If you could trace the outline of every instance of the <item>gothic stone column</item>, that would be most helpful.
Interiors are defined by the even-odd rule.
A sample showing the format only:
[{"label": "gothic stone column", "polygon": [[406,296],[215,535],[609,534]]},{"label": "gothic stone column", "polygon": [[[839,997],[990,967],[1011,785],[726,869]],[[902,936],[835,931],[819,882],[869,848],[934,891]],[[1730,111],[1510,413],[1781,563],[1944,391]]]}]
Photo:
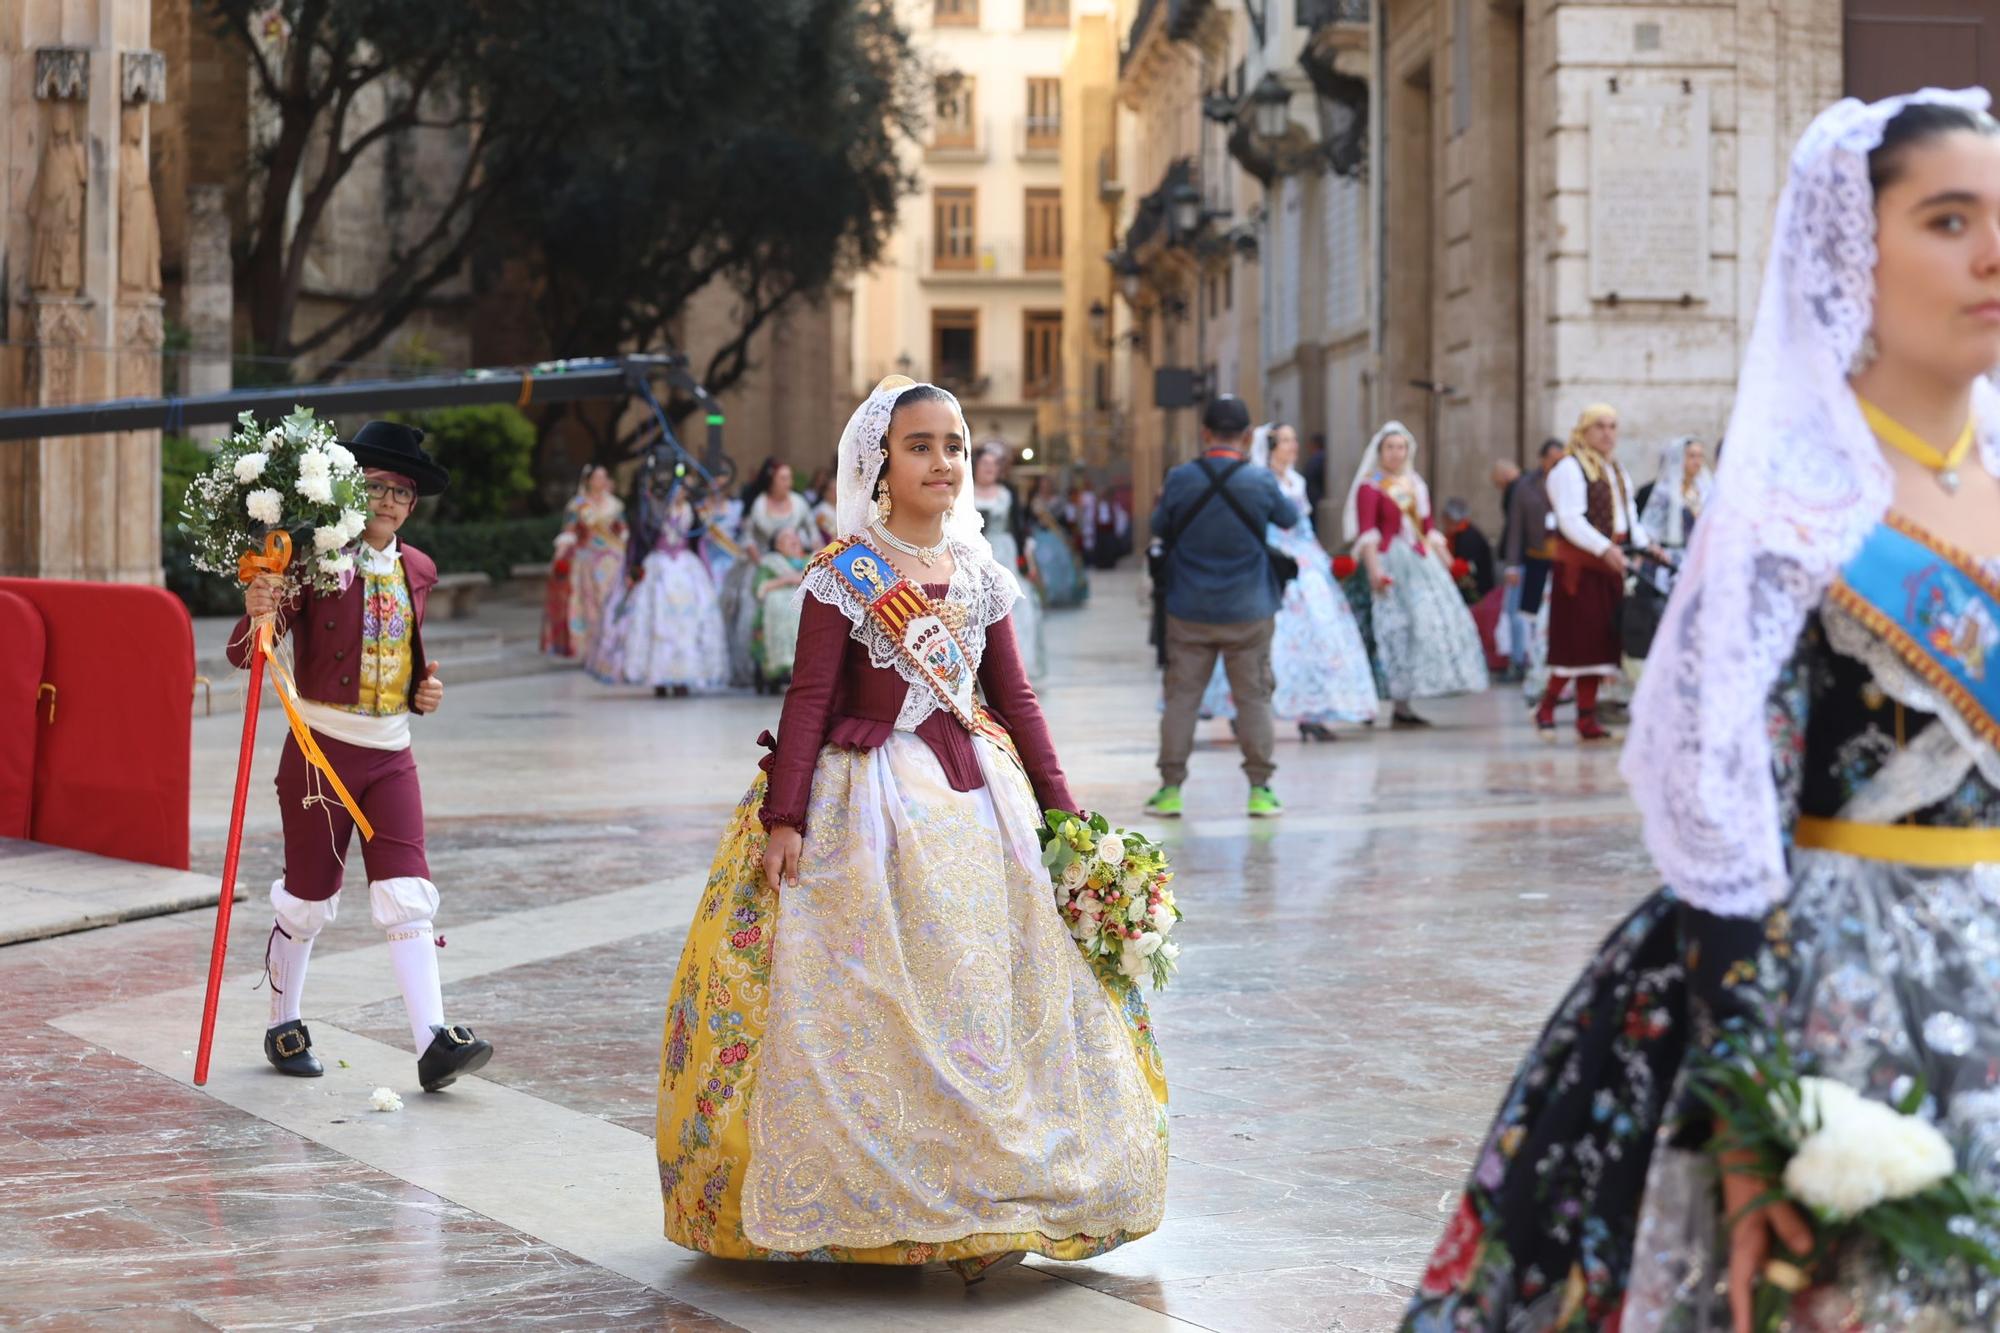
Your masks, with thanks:
[{"label": "gothic stone column", "polygon": [[[0,55],[32,52],[33,81],[12,84],[6,157],[17,181],[33,180],[6,221],[7,325],[11,337],[31,347],[14,372],[0,380],[0,400],[16,405],[52,405],[158,392],[161,333],[157,224],[147,172],[147,109],[164,90],[163,61],[145,48],[151,5],[140,0],[67,1],[14,10],[19,24],[0,34]],[[0,442],[0,574],[159,583],[159,433],[133,432],[112,436]]]}]

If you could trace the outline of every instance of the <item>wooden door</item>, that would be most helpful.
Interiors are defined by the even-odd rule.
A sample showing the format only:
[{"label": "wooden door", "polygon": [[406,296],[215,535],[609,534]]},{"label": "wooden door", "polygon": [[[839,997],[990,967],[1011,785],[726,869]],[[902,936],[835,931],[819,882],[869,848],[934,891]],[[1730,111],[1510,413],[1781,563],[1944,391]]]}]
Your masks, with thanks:
[{"label": "wooden door", "polygon": [[1957,88],[1976,86],[1993,87],[2000,79],[2000,0],[1845,0],[1844,52],[1846,93],[1869,101],[1930,86]]}]

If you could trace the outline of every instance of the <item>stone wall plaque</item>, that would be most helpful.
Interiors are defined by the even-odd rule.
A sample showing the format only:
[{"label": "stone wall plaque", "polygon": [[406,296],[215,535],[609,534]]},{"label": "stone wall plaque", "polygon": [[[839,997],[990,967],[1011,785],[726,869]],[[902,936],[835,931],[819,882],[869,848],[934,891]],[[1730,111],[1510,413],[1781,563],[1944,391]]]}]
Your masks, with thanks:
[{"label": "stone wall plaque", "polygon": [[1607,84],[1594,91],[1591,107],[1589,167],[1589,293],[1594,300],[1706,300],[1709,262],[1710,120],[1707,88],[1645,87],[1615,89]]}]

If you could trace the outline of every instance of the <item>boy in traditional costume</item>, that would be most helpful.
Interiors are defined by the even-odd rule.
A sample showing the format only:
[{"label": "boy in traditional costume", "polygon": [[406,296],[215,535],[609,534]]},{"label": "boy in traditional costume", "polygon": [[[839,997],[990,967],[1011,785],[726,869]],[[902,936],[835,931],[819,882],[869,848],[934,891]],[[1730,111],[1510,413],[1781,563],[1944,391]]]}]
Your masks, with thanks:
[{"label": "boy in traditional costume", "polygon": [[[428,594],[439,578],[433,560],[396,539],[418,497],[442,493],[449,475],[422,450],[420,429],[373,420],[343,444],[364,468],[370,514],[353,580],[342,593],[280,595],[280,579],[268,576],[250,584],[228,653],[233,666],[246,667],[255,649],[254,621],[273,616],[275,636],[290,636],[298,709],[319,749],[373,831],[363,844],[372,918],[388,937],[393,965],[409,1016],[422,1088],[436,1092],[488,1062],[492,1047],[466,1027],[445,1024],[432,922],[440,901],[425,856],[421,791],[410,743],[410,717],[436,711],[444,695],[436,664],[423,656],[422,629]],[[272,998],[264,1054],[275,1068],[288,1075],[317,1078],[324,1072],[301,1016],[301,992],[314,939],[335,918],[354,818],[344,803],[322,790],[321,777],[293,737],[286,742],[276,778],[285,842],[285,872],[271,887],[274,922],[265,957]]]}]

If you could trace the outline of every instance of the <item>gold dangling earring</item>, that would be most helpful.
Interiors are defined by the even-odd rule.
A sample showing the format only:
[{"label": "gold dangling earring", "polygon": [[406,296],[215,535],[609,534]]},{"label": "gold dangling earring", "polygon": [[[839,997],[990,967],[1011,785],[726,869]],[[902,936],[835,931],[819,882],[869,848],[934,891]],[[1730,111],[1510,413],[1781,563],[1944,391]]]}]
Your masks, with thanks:
[{"label": "gold dangling earring", "polygon": [[885,488],[878,491],[875,497],[875,502],[878,513],[878,521],[886,523],[890,518],[893,511],[893,505],[891,496]]}]

